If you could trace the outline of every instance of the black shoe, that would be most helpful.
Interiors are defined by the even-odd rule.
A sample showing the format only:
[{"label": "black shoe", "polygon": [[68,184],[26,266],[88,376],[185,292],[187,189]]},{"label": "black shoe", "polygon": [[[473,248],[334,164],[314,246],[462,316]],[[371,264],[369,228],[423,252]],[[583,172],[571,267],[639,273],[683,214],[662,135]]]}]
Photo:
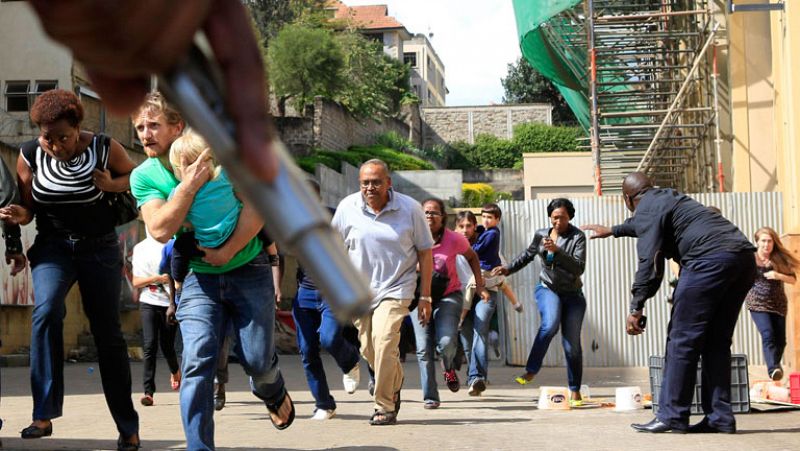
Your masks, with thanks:
[{"label": "black shoe", "polygon": [[694,425],[688,427],[688,433],[713,433],[736,434],[736,429],[734,425],[732,429],[723,429],[712,426],[708,423],[708,418],[704,417],[700,422]]},{"label": "black shoe", "polygon": [[138,440],[138,436],[136,437],[137,439],[136,443],[132,443],[127,441],[120,435],[117,442],[117,451],[136,451],[141,448],[141,444]]},{"label": "black shoe", "polygon": [[375,387],[375,383],[374,379],[370,379],[369,383],[368,384],[368,391],[370,395],[370,396],[374,396]]},{"label": "black shoe", "polygon": [[53,435],[52,434],[52,422],[46,428],[40,428],[34,425],[30,425],[21,431],[21,438],[26,439],[36,439]]},{"label": "black shoe", "polygon": [[214,408],[216,411],[220,411],[224,408],[226,401],[226,395],[224,385],[219,384],[214,394]]},{"label": "black shoe", "polygon": [[688,431],[681,429],[674,429],[668,425],[663,423],[656,418],[648,423],[642,424],[631,424],[632,428],[639,432],[659,433],[670,432],[684,434]]}]

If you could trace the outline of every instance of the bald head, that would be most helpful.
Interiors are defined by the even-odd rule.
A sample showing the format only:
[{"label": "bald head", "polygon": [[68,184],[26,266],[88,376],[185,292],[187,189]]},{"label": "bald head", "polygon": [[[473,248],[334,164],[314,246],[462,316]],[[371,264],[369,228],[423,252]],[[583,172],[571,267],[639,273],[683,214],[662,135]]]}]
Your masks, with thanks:
[{"label": "bald head", "polygon": [[622,187],[623,193],[630,197],[633,197],[653,187],[653,184],[650,178],[643,172],[633,172],[624,178]]}]

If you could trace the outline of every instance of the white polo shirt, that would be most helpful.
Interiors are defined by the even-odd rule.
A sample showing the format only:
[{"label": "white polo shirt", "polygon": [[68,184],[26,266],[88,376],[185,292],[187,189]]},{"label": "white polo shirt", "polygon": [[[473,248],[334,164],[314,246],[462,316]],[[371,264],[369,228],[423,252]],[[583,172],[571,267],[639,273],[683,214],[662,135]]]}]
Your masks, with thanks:
[{"label": "white polo shirt", "polygon": [[417,201],[410,197],[390,190],[388,203],[380,213],[375,214],[365,201],[360,192],[352,194],[343,199],[338,206],[332,222],[333,227],[342,235],[350,258],[356,268],[368,277],[373,294],[372,309],[376,308],[383,299],[412,299],[416,286],[416,268],[418,261],[417,252],[431,249],[434,243],[421,206]]}]

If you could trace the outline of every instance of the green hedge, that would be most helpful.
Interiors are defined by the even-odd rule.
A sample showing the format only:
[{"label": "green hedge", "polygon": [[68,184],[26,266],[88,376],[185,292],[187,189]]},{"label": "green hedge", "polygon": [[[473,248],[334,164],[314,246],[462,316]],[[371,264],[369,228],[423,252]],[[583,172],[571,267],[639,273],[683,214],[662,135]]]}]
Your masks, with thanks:
[{"label": "green hedge", "polygon": [[567,152],[578,151],[578,139],[583,136],[583,130],[577,127],[550,126],[541,124],[529,123],[514,126],[513,146],[521,153],[542,152]]},{"label": "green hedge", "polygon": [[476,137],[473,145],[463,141],[449,143],[448,148],[447,169],[465,169],[478,168],[483,169],[506,168],[522,168],[522,154],[532,152],[567,152],[578,151],[578,139],[584,135],[579,127],[557,127],[540,124],[527,123],[517,125],[514,129],[514,136],[512,140],[502,139],[490,134],[481,134]]},{"label": "green hedge", "polygon": [[317,164],[321,164],[337,171],[341,171],[341,162],[343,161],[357,167],[364,162],[374,158],[378,158],[386,162],[391,171],[404,170],[431,170],[435,167],[427,162],[418,158],[381,145],[372,146],[355,146],[345,151],[314,150],[309,156],[300,157],[296,159],[298,166],[305,171],[313,174]]}]

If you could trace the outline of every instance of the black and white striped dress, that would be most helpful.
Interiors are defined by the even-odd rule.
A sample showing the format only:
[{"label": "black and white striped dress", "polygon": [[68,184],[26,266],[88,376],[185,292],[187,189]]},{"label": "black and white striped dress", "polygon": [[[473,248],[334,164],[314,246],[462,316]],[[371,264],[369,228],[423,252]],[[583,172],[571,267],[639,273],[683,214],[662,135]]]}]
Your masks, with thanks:
[{"label": "black and white striped dress", "polygon": [[82,152],[67,161],[60,161],[51,157],[39,145],[38,139],[24,143],[21,149],[21,155],[33,173],[32,193],[38,230],[40,234],[67,235],[72,234],[90,237],[104,235],[114,230],[114,214],[106,202],[101,202],[104,194],[94,183],[92,171],[96,168],[107,169],[109,154],[109,146],[103,145],[103,135],[94,135],[89,146]]}]

